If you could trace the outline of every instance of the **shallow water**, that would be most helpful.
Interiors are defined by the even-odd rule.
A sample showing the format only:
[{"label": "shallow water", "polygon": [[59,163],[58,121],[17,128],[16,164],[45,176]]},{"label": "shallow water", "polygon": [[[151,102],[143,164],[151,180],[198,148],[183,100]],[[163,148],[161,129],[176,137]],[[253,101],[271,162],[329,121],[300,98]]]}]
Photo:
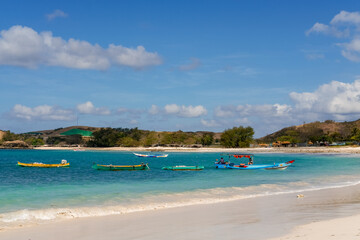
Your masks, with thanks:
[{"label": "shallow water", "polygon": [[[168,158],[138,158],[130,152],[88,151],[82,152],[66,151],[22,150],[0,150],[0,226],[7,227],[19,223],[24,224],[28,222],[53,220],[65,218],[108,215],[153,209],[217,202],[312,189],[318,189],[340,187],[358,184],[360,180],[360,155],[286,154],[255,154],[255,164],[265,164],[277,162],[284,162],[295,159],[295,163],[287,169],[277,171],[257,170],[247,171],[243,170],[215,169],[214,161],[220,157],[220,153],[169,153]],[[91,168],[94,162],[101,164],[138,164],[145,161],[149,164],[150,170],[144,171],[98,171]],[[17,161],[29,163],[31,162],[58,163],[65,158],[70,164],[70,168],[25,168],[16,166]],[[164,166],[174,165],[201,165],[206,167],[203,171],[172,171],[160,170]],[[234,159],[234,163],[239,163],[241,159]]]}]

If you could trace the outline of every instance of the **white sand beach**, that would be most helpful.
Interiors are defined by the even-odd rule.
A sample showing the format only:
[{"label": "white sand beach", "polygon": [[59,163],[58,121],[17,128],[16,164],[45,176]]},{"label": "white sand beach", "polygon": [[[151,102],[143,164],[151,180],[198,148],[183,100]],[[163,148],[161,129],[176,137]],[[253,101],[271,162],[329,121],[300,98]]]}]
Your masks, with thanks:
[{"label": "white sand beach", "polygon": [[[351,154],[360,154],[360,146],[337,146],[333,147],[279,147],[257,148],[205,148],[175,147],[120,147],[98,148],[80,148],[84,150],[95,151],[118,151],[141,152],[204,152],[240,152],[263,153],[277,153],[275,152],[284,153],[328,153]],[[78,148],[70,147],[47,147],[41,146],[34,149],[41,150],[73,150]]]},{"label": "white sand beach", "polygon": [[[298,239],[314,239],[318,240],[339,239],[343,240],[360,239],[360,185],[350,187],[326,189],[314,191],[298,192],[239,200],[213,204],[207,204],[158,210],[139,212],[101,217],[80,218],[13,229],[0,232],[0,239],[5,240],[46,240],[50,239],[59,240],[75,239],[88,240],[103,239],[107,240],[124,239],[232,239],[260,240],[269,239],[273,240]],[[298,198],[297,194],[303,194],[304,197]]]}]

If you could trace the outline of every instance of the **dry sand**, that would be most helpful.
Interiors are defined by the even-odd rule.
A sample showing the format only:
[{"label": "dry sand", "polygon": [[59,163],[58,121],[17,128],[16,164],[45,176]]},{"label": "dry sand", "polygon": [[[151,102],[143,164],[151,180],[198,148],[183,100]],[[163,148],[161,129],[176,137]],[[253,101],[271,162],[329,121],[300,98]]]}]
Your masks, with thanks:
[{"label": "dry sand", "polygon": [[[197,148],[175,147],[151,147],[147,148],[143,147],[122,147],[100,148],[80,148],[84,150],[99,151],[120,151],[141,152],[145,151],[146,152],[240,152],[263,153],[336,153],[341,154],[345,153],[350,154],[360,154],[360,146],[337,146],[335,147],[295,147],[255,148]],[[45,147],[37,147],[34,149],[43,150],[73,150],[78,148],[68,147]]]},{"label": "dry sand", "polygon": [[[66,240],[70,239],[85,240],[92,240],[139,239],[143,240],[150,239],[208,239],[226,239],[262,240],[269,239],[306,239],[317,240],[340,239],[344,240],[359,239],[360,201],[360,185],[350,187],[302,192],[304,198],[297,198],[298,193],[252,198],[222,203],[197,205],[192,206],[141,212],[103,217],[81,218],[52,223],[48,223],[30,227],[24,227],[0,232],[0,240]],[[287,234],[295,228],[288,236]]]},{"label": "dry sand", "polygon": [[308,224],[300,226],[295,228],[295,230],[285,236],[281,237],[277,237],[270,240],[330,240],[360,240],[360,215],[356,215],[354,216],[340,218]]}]

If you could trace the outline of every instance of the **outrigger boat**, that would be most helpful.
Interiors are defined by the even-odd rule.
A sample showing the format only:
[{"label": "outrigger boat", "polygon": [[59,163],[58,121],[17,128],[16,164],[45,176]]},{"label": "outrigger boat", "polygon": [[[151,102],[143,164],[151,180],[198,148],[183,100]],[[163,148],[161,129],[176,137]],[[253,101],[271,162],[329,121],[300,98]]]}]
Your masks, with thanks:
[{"label": "outrigger boat", "polygon": [[204,168],[204,166],[191,166],[180,165],[176,166],[166,166],[161,169],[165,170],[182,171],[196,171],[203,170]]},{"label": "outrigger boat", "polygon": [[142,164],[134,165],[105,165],[95,164],[91,167],[97,170],[104,170],[113,171],[130,170],[145,170],[149,169],[148,164],[140,163]]},{"label": "outrigger boat", "polygon": [[[254,160],[254,155],[252,154],[222,154],[222,156],[229,156],[229,160],[227,161],[224,160],[223,157],[218,161],[215,162],[215,164],[216,168],[227,169],[252,170],[258,169],[273,170],[283,170],[290,166],[295,160],[293,160],[281,163],[267,164],[253,164]],[[243,163],[237,164],[231,163],[230,159],[232,156],[236,158],[247,158],[248,162],[247,163]]]},{"label": "outrigger boat", "polygon": [[18,162],[17,165],[23,167],[30,167],[47,168],[54,168],[65,167],[69,167],[70,163],[66,162],[68,161],[63,159],[60,164],[46,164],[38,162],[30,163],[24,163]]},{"label": "outrigger boat", "polygon": [[166,157],[169,155],[167,154],[146,154],[132,153],[135,155],[139,157],[143,157],[154,158]]}]

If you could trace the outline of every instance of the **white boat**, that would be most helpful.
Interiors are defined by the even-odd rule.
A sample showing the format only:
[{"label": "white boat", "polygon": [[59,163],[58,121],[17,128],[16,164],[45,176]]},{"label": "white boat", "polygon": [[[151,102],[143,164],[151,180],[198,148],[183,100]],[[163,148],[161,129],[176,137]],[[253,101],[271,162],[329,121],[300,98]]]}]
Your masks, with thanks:
[{"label": "white boat", "polygon": [[147,154],[133,153],[135,155],[139,157],[142,157],[155,158],[167,157],[169,155],[167,154]]}]

